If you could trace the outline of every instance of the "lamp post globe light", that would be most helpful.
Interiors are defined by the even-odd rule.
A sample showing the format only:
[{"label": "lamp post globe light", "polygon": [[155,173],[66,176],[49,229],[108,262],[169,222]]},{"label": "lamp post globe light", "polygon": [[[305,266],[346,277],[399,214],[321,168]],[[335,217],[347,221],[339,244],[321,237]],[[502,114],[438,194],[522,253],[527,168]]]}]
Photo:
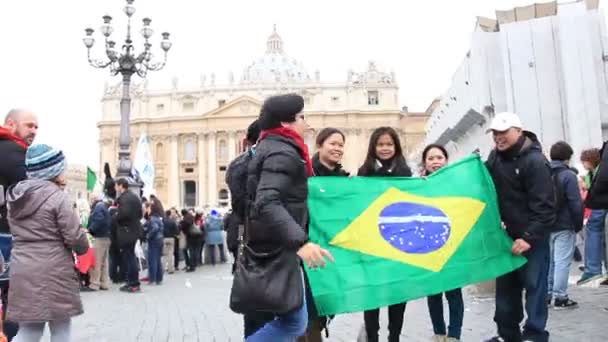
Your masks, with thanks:
[{"label": "lamp post globe light", "polygon": [[136,74],[144,79],[148,71],[159,71],[165,66],[167,59],[167,54],[173,44],[169,39],[169,33],[163,31],[160,46],[164,55],[162,61],[154,62],[151,50],[152,45],[149,41],[154,32],[150,26],[151,18],[143,18],[143,28],[139,31],[144,39],[143,51],[138,54],[135,51],[131,37],[131,19],[136,10],[133,4],[134,0],[126,0],[126,5],[122,11],[128,16],[127,35],[119,52],[116,48],[116,42],[110,39],[114,29],[111,24],[112,17],[108,15],[103,15],[103,23],[100,28],[105,40],[105,53],[107,58],[103,60],[98,60],[91,57],[91,49],[96,41],[93,36],[94,30],[90,28],[85,29],[85,35],[83,42],[87,49],[87,56],[89,64],[96,68],[109,68],[111,76],[122,75],[122,96],[120,104],[120,111],[121,117],[119,143],[118,162],[116,178],[127,177],[130,181],[130,188],[138,195],[141,182],[133,180],[131,176],[132,163],[130,153],[130,114],[131,106],[130,89],[131,77]]}]

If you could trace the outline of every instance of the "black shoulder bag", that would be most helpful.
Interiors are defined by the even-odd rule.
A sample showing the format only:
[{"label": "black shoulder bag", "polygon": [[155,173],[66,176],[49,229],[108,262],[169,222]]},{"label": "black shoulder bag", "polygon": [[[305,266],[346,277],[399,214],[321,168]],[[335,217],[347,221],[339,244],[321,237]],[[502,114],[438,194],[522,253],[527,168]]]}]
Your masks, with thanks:
[{"label": "black shoulder bag", "polygon": [[250,228],[249,214],[245,216],[244,224],[239,224],[238,240],[239,246],[230,298],[230,307],[233,312],[242,314],[254,312],[264,312],[273,313],[278,315],[287,313],[300,308],[304,299],[304,289],[300,259],[296,252],[281,247],[269,252],[256,252],[247,244],[246,233]]}]

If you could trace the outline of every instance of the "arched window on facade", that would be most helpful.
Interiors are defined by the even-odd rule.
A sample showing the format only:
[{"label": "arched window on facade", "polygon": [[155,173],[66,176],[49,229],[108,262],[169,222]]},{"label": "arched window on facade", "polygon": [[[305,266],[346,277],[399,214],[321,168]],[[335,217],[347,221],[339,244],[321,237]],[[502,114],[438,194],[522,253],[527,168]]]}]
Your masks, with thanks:
[{"label": "arched window on facade", "polygon": [[225,139],[221,139],[219,142],[219,159],[222,160],[227,160],[228,158],[228,145]]},{"label": "arched window on facade", "polygon": [[227,206],[229,201],[229,194],[228,190],[224,189],[221,189],[218,193],[218,199],[219,204],[223,206]]},{"label": "arched window on facade", "polygon": [[190,140],[185,143],[184,148],[184,160],[189,161],[195,161],[196,159],[196,150],[195,143]]},{"label": "arched window on facade", "polygon": [[164,146],[162,142],[158,142],[156,145],[155,150],[155,157],[157,162],[163,161],[164,157]]},{"label": "arched window on facade", "polygon": [[218,198],[221,200],[228,200],[229,198],[229,194],[228,190],[224,189],[221,189],[218,194]]}]

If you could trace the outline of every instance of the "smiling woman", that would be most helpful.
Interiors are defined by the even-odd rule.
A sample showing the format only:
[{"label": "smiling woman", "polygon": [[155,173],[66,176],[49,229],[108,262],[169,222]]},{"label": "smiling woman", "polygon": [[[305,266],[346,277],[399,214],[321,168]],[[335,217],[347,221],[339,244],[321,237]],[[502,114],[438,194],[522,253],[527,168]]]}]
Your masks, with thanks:
[{"label": "smiling woman", "polygon": [[345,136],[341,131],[335,128],[328,127],[322,130],[317,136],[316,141],[316,145],[318,152],[313,159],[313,168],[315,172],[315,175],[341,175],[342,172],[340,163],[344,154]]}]

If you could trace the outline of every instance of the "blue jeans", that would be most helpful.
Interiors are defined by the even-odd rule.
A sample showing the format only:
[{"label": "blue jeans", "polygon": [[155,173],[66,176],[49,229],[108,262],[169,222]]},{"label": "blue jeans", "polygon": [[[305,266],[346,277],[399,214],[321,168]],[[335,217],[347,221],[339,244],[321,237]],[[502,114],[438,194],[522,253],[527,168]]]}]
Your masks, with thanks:
[{"label": "blue jeans", "polygon": [[584,261],[585,263],[585,273],[592,275],[597,275],[602,274],[602,261],[604,258],[604,231],[606,211],[604,210],[592,210],[586,226],[585,253]]},{"label": "blue jeans", "polygon": [[148,276],[150,283],[161,283],[163,279],[163,268],[162,261],[163,239],[157,239],[155,240],[148,241]]},{"label": "blue jeans", "polygon": [[[524,266],[510,273],[504,275],[496,279],[496,310],[494,320],[497,324],[498,333],[506,342],[521,342],[523,338],[536,342],[547,342],[550,334],[545,330],[548,317],[548,308],[546,304],[547,282],[550,259],[550,249],[548,239],[535,241],[530,250],[524,254],[528,261]],[[520,324],[524,317],[524,306],[522,302],[522,293],[525,289],[525,308],[528,318],[524,326],[523,337]]]},{"label": "blue jeans", "polygon": [[435,336],[436,335],[446,335],[459,340],[461,336],[464,312],[464,305],[461,288],[456,289],[445,292],[445,296],[448,302],[449,312],[449,326],[446,334],[446,324],[444,319],[443,306],[443,293],[438,294],[427,297],[427,302]]},{"label": "blue jeans", "polygon": [[567,290],[570,267],[573,259],[576,239],[576,234],[573,229],[556,232],[551,234],[550,239],[551,258],[548,279],[548,295],[562,300],[568,298]]},{"label": "blue jeans", "polygon": [[[246,342],[294,342],[299,337],[305,334],[308,323],[308,316],[306,300],[306,296],[303,296],[303,302],[301,308],[277,317],[263,326],[263,327],[253,334],[246,338]],[[302,280],[302,286],[305,286],[303,278]]]}]

